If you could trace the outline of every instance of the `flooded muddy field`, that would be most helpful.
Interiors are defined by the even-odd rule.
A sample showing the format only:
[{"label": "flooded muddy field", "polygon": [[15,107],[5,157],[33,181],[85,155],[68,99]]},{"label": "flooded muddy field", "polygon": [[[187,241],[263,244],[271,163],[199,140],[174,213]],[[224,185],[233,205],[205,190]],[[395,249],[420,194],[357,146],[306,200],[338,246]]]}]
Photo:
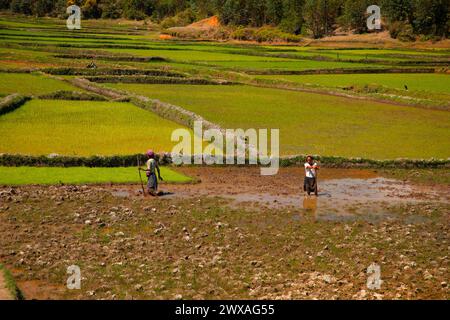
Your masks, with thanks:
[{"label": "flooded muddy field", "polygon": [[[184,185],[162,185],[164,196],[156,198],[143,196],[138,185],[108,186],[65,186],[0,188],[0,261],[10,268],[26,298],[31,299],[191,299],[421,299],[450,298],[448,283],[449,277],[450,187],[446,184],[417,184],[390,178],[372,170],[323,169],[319,177],[319,197],[304,196],[302,189],[303,170],[299,168],[283,168],[277,177],[261,177],[257,168],[197,168],[183,167],[178,170],[197,179],[199,183]],[[383,284],[380,289],[372,290],[367,287],[367,268],[374,263],[380,265]],[[79,265],[82,275],[81,290],[66,289],[67,266]]]},{"label": "flooded muddy field", "polygon": [[[436,202],[445,204],[450,202],[450,186],[424,186],[414,185],[409,182],[386,178],[373,170],[359,170],[325,169],[320,172],[319,183],[319,196],[306,196],[303,191],[303,168],[283,168],[277,176],[261,176],[257,168],[238,169],[234,168],[182,168],[180,171],[199,180],[200,183],[187,187],[183,186],[164,186],[165,198],[180,199],[194,197],[220,197],[231,200],[230,206],[237,208],[244,206],[269,208],[273,210],[282,209],[289,209],[300,214],[313,214],[317,220],[345,221],[363,219],[374,222],[379,220],[395,218],[385,210],[395,204]],[[119,188],[111,193],[116,196],[126,197],[137,193],[131,188]],[[425,218],[418,215],[408,216],[408,221],[420,221]]]}]

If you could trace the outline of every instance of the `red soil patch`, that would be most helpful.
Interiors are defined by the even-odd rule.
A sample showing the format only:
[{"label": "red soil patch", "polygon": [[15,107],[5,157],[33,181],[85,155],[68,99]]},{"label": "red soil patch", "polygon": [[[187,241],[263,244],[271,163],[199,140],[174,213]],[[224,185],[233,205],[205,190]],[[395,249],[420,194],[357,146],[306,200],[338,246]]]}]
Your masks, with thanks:
[{"label": "red soil patch", "polygon": [[44,281],[38,280],[29,280],[27,281],[22,281],[18,282],[18,286],[23,293],[27,300],[56,300],[61,297],[64,293],[64,286],[58,286],[50,284]]},{"label": "red soil patch", "polygon": [[218,17],[216,16],[212,16],[212,17],[201,20],[192,24],[187,27],[192,28],[197,28],[204,29],[215,28],[220,27],[220,23]]},{"label": "red soil patch", "polygon": [[164,40],[169,40],[173,38],[171,35],[165,34],[161,34],[160,36],[159,34],[159,39]]}]

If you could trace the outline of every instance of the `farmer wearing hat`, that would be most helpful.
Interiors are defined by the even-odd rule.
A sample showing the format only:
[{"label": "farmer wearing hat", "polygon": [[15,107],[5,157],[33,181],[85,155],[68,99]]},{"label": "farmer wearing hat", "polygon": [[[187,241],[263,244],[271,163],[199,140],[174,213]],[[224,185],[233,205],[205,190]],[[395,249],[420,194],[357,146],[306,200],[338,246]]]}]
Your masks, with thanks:
[{"label": "farmer wearing hat", "polygon": [[[145,171],[148,178],[147,188],[150,195],[154,196],[158,195],[158,179],[159,177],[159,180],[163,181],[163,179],[160,174],[160,169],[158,163],[155,158],[155,154],[152,150],[148,150],[146,154],[148,158],[147,162],[146,163],[146,167]],[[156,174],[156,170],[158,174],[158,178],[157,178]]]}]

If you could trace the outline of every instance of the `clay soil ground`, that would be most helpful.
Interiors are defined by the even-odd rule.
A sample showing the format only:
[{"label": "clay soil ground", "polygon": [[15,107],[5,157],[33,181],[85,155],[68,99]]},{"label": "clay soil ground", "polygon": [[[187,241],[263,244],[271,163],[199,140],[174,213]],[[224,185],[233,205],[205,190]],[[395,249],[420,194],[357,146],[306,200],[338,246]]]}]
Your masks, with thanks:
[{"label": "clay soil ground", "polygon": [[0,271],[0,300],[12,300],[12,297],[9,291],[6,286],[6,281],[2,271]]},{"label": "clay soil ground", "polygon": [[[300,189],[303,174],[301,168],[283,168],[277,177],[261,177],[257,168],[180,168],[181,172],[199,179],[201,183],[189,185],[162,185],[166,195],[159,198],[144,198],[139,192],[140,186],[71,186],[0,188],[0,261],[9,267],[26,299],[227,299],[232,298],[257,299],[449,299],[449,186],[445,184],[415,184],[383,177],[380,173],[368,170],[342,170],[324,169],[320,174],[319,199],[304,197]],[[82,276],[82,290],[66,290],[67,267],[71,265],[80,265]],[[380,265],[382,284],[380,290],[368,290],[366,269],[373,263]]]}]

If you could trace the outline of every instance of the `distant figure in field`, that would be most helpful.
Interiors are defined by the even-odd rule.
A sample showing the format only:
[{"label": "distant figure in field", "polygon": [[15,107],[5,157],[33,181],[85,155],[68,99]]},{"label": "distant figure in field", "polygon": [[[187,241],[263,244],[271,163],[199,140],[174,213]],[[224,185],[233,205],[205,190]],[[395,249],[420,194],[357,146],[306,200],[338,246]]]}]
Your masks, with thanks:
[{"label": "distant figure in field", "polygon": [[[149,150],[146,154],[148,159],[146,163],[146,167],[145,171],[148,178],[148,181],[147,186],[149,194],[153,196],[157,196],[158,194],[158,179],[162,181],[163,181],[163,178],[161,177],[160,170],[157,160],[155,158],[155,153],[151,150]],[[158,177],[157,179],[156,172],[158,173]]]},{"label": "distant figure in field", "polygon": [[406,91],[408,91],[408,87],[405,83],[404,87]]},{"label": "distant figure in field", "polygon": [[97,66],[93,60],[92,62],[90,62],[87,66],[88,69],[97,69]]},{"label": "distant figure in field", "polygon": [[315,163],[313,156],[308,156],[304,165],[305,167],[304,191],[308,193],[308,197],[313,191],[316,196],[318,196],[317,175],[317,171],[320,169],[316,161]]}]

